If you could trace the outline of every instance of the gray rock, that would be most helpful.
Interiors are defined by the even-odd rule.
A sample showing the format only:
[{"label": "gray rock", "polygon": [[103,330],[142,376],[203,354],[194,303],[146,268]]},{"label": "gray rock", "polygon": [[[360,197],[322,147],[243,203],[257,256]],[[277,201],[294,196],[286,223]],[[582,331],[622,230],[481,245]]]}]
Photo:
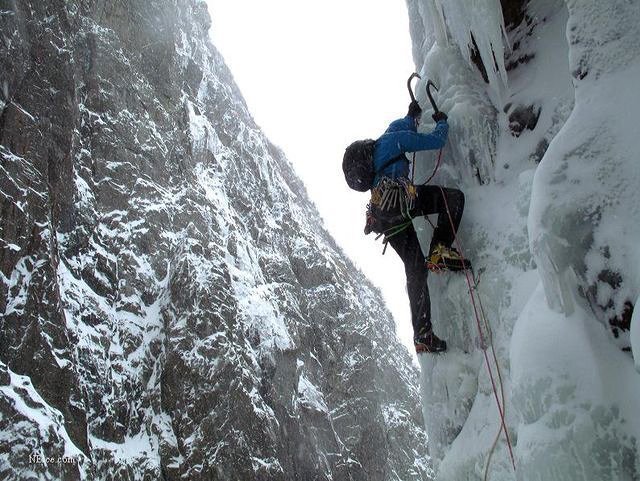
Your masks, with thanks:
[{"label": "gray rock", "polygon": [[208,39],[209,18],[205,2],[193,0],[22,2],[0,1],[0,204],[0,430],[0,474],[3,479],[410,480],[430,479],[414,366],[396,338],[391,317],[375,289],[334,244],[287,159],[258,129],[224,61]]}]

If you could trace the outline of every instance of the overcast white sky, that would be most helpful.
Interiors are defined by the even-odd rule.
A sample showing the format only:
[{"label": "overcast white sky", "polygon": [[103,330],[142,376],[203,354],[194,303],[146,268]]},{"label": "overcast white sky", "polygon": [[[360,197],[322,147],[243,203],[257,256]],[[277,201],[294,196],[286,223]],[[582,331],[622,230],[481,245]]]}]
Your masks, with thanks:
[{"label": "overcast white sky", "polygon": [[283,149],[304,182],[328,229],[351,258],[381,290],[396,320],[400,337],[413,351],[412,332],[403,265],[391,247],[382,257],[382,243],[373,241],[375,234],[363,235],[365,205],[368,201],[368,194],[351,191],[345,183],[341,167],[344,150],[349,143],[360,138],[377,138],[392,120],[405,116],[409,100],[405,81],[415,68],[411,58],[408,15],[404,0],[332,0],[316,1],[294,0],[207,0],[212,19],[211,36],[230,68],[255,119],[272,141]]}]

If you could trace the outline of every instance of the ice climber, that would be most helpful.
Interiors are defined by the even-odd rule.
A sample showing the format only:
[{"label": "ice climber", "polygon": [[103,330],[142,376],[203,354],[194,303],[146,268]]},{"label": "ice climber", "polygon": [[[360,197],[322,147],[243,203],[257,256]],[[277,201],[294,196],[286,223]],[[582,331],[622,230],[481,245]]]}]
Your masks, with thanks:
[{"label": "ice climber", "polygon": [[[385,132],[376,140],[356,141],[347,148],[343,161],[343,168],[347,181],[352,188],[362,191],[371,190],[371,199],[368,206],[365,233],[375,232],[384,236],[385,249],[388,242],[404,262],[414,335],[414,344],[417,352],[442,352],[446,350],[446,342],[435,335],[432,328],[430,299],[427,280],[429,270],[459,270],[471,266],[452,246],[463,212],[464,196],[460,190],[432,185],[414,185],[409,177],[410,163],[404,153],[438,149],[444,146],[448,133],[447,114],[438,111],[432,116],[437,125],[431,133],[418,133],[417,129],[422,112],[417,100],[412,100],[406,116],[391,123]],[[438,214],[426,263],[412,221],[414,217]]]}]

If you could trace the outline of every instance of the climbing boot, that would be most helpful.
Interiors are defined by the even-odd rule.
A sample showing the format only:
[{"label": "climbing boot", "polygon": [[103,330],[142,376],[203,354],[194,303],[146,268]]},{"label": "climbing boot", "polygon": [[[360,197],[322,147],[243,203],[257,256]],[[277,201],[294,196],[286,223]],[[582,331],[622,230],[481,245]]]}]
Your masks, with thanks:
[{"label": "climbing boot", "polygon": [[440,339],[431,331],[429,331],[425,334],[423,334],[414,338],[414,345],[417,353],[437,353],[446,351],[447,347],[446,341]]},{"label": "climbing boot", "polygon": [[471,268],[471,264],[469,260],[462,257],[455,248],[447,247],[441,244],[437,244],[431,251],[427,260],[427,268],[432,271],[439,271],[443,270],[458,271]]}]

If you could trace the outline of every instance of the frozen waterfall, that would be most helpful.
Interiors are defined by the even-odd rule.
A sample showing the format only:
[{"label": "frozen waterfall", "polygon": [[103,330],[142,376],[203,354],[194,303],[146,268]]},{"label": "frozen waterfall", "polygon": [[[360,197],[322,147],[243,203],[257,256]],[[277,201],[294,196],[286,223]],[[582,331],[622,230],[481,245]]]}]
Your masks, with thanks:
[{"label": "frozen waterfall", "polygon": [[[640,291],[640,178],[636,114],[640,106],[636,83],[640,75],[640,6],[639,2],[535,0],[527,2],[472,1],[408,0],[414,59],[420,72],[440,86],[438,102],[450,118],[450,135],[436,183],[464,190],[468,202],[458,237],[479,273],[478,291],[492,328],[482,335],[493,340],[504,382],[506,420],[515,455],[516,473],[512,466],[503,432],[494,451],[491,446],[500,428],[500,418],[471,303],[464,276],[456,274],[435,275],[430,278],[435,332],[449,342],[450,350],[442,356],[421,355],[423,411],[438,480],[483,480],[489,457],[488,480],[640,480],[639,438],[640,434],[640,374],[633,368],[639,357],[637,315],[631,316]],[[433,153],[418,155],[423,180],[433,169]],[[426,243],[431,230],[422,225]],[[489,362],[494,378],[498,367]]]}]

